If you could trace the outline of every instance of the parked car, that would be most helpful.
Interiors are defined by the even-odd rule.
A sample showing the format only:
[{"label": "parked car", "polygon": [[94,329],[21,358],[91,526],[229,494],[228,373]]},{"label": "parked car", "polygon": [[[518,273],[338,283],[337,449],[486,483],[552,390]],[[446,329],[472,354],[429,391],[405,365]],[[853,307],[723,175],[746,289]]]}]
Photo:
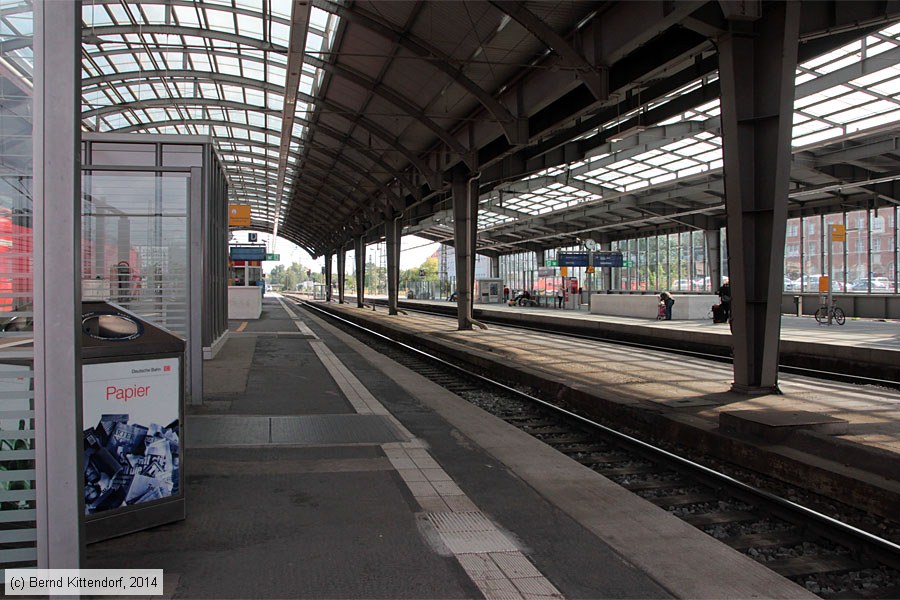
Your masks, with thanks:
[{"label": "parked car", "polygon": [[871,288],[871,292],[882,292],[882,293],[891,291],[892,287],[891,281],[886,277],[872,277],[868,279],[856,279],[851,285],[851,290],[855,292],[866,292]]}]

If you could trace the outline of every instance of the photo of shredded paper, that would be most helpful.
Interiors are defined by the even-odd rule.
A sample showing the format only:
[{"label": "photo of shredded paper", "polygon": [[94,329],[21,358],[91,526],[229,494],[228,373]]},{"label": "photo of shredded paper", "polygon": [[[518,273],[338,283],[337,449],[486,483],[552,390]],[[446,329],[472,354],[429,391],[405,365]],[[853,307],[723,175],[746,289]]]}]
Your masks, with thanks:
[{"label": "photo of shredded paper", "polygon": [[90,514],[167,497],[178,493],[179,469],[179,423],[177,419],[165,427],[152,422],[149,427],[136,423],[129,423],[129,414],[104,414],[96,427],[87,428],[84,432],[84,442],[85,512]]}]

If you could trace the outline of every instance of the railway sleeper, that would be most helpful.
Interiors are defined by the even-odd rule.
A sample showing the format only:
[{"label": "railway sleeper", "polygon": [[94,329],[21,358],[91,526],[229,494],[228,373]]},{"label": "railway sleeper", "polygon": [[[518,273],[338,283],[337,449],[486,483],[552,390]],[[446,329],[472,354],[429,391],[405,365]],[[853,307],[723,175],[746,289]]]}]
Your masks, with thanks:
[{"label": "railway sleeper", "polygon": [[692,483],[679,477],[675,479],[661,480],[649,480],[620,483],[621,486],[630,491],[637,492],[663,489],[684,487]]},{"label": "railway sleeper", "polygon": [[664,508],[680,506],[685,506],[707,502],[714,502],[718,500],[717,496],[707,493],[693,493],[689,494],[682,494],[669,496],[645,497],[644,499],[656,505]]},{"label": "railway sleeper", "polygon": [[611,446],[599,443],[590,443],[586,444],[580,443],[582,444],[573,444],[558,448],[559,451],[568,455],[577,454],[601,454],[609,451]]},{"label": "railway sleeper", "polygon": [[[566,445],[582,443],[584,442],[584,437],[576,435],[551,434],[547,434],[543,432],[535,432],[533,431],[528,433],[540,439],[549,445],[554,447],[562,445]],[[540,436],[547,436],[545,437],[538,437]]]},{"label": "railway sleeper", "polygon": [[737,550],[742,551],[752,548],[767,548],[796,545],[808,540],[808,536],[796,529],[781,530],[764,532],[731,537],[727,538],[719,538],[720,541]]},{"label": "railway sleeper", "polygon": [[653,465],[648,465],[642,466],[638,465],[625,467],[609,468],[607,469],[593,465],[590,467],[607,477],[614,477],[627,475],[648,474],[657,472],[660,467]]},{"label": "railway sleeper", "polygon": [[578,457],[574,457],[572,458],[581,464],[588,466],[592,466],[597,465],[602,467],[602,465],[613,465],[621,463],[629,458],[612,453],[596,453],[588,456]]},{"label": "railway sleeper", "polygon": [[785,577],[794,578],[827,573],[844,573],[863,569],[864,567],[852,558],[848,556],[802,556],[800,557],[791,557],[770,561],[759,561],[768,568]]},{"label": "railway sleeper", "polygon": [[710,525],[747,522],[758,520],[760,516],[744,511],[718,511],[714,512],[687,515],[679,518],[698,528]]}]

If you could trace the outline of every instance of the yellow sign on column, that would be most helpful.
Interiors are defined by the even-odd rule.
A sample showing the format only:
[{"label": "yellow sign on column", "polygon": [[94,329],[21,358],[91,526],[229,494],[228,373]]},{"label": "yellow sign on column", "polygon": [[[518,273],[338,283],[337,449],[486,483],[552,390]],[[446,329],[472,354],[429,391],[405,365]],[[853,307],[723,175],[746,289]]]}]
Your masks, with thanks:
[{"label": "yellow sign on column", "polygon": [[846,227],[841,224],[834,224],[830,225],[831,231],[831,238],[833,242],[846,242]]},{"label": "yellow sign on column", "polygon": [[251,209],[250,205],[239,205],[233,204],[229,206],[229,226],[236,227],[249,227],[251,224]]},{"label": "yellow sign on column", "polygon": [[829,291],[829,276],[819,276],[819,292],[826,293]]},{"label": "yellow sign on column", "polygon": [[560,267],[560,274],[562,277],[566,277],[568,274],[568,267]]}]

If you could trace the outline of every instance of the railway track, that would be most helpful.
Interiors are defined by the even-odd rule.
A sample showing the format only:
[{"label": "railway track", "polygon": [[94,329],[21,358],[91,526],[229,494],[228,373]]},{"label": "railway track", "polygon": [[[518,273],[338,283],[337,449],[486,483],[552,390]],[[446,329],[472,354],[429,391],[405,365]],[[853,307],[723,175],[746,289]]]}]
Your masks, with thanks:
[{"label": "railway track", "polygon": [[790,490],[790,500],[724,473],[563,409],[529,392],[476,373],[357,325],[312,305],[301,303],[306,309],[329,317],[331,322],[383,354],[533,436],[580,463],[750,557],[824,598],[900,598],[900,544],[842,522],[835,515],[853,513],[851,507],[834,507],[835,516],[811,510],[796,500],[805,494],[800,490]]}]

